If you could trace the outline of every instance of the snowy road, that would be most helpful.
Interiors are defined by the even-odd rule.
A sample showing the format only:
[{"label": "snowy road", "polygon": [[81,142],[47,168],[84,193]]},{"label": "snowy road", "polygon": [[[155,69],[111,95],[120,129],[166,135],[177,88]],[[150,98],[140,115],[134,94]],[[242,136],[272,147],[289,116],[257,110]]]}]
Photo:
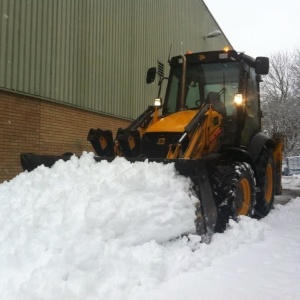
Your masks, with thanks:
[{"label": "snowy road", "polygon": [[290,201],[292,199],[298,197],[300,197],[300,189],[298,188],[290,188],[286,189],[283,189],[282,194],[283,195],[279,195],[275,196],[275,199],[274,204],[280,204],[284,205]]}]

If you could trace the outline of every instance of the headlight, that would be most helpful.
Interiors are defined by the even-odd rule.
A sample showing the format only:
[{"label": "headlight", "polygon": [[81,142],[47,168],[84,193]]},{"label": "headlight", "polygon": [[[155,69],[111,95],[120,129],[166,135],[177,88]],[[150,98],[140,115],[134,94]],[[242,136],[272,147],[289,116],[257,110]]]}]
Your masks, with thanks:
[{"label": "headlight", "polygon": [[234,97],[234,104],[238,106],[242,105],[243,103],[243,98],[242,94],[235,94]]},{"label": "headlight", "polygon": [[161,107],[162,105],[162,99],[160,98],[156,98],[154,101],[154,106]]}]

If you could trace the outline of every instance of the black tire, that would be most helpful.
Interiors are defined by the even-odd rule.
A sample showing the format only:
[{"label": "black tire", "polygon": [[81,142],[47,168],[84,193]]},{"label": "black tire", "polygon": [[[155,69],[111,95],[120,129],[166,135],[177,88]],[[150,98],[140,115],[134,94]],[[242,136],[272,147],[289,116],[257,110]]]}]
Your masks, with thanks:
[{"label": "black tire", "polygon": [[268,149],[264,147],[259,156],[256,163],[257,165],[257,174],[258,172],[257,185],[258,189],[257,196],[257,202],[255,208],[255,218],[261,218],[267,215],[273,207],[274,202],[275,188],[275,165],[272,153]]},{"label": "black tire", "polygon": [[256,196],[256,191],[255,187],[256,185],[254,175],[252,168],[249,164],[242,162],[231,162],[233,163],[223,162],[215,166],[212,172],[211,181],[215,200],[218,212],[217,221],[215,228],[215,232],[224,232],[229,221],[229,219],[237,220],[237,215],[242,215],[253,216]]}]

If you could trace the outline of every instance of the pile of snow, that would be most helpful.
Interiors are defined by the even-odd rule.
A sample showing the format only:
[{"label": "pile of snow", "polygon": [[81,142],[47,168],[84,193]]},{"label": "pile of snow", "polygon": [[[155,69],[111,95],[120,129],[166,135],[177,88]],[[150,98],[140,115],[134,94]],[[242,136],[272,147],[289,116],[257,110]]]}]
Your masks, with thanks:
[{"label": "pile of snow", "polygon": [[[230,222],[230,229],[223,234],[215,234],[210,244],[200,243],[200,236],[191,235],[173,239],[183,232],[194,231],[194,198],[190,192],[191,181],[177,174],[172,164],[166,165],[154,163],[130,163],[123,159],[117,159],[110,163],[105,162],[95,163],[92,154],[85,153],[80,159],[74,157],[68,162],[58,162],[50,169],[42,166],[30,173],[24,172],[9,182],[0,184],[0,298],[11,300],[24,299],[87,300],[151,299],[166,300],[199,299],[199,294],[205,299],[252,299],[262,295],[261,299],[296,299],[300,297],[300,288],[297,281],[300,270],[300,217],[300,197],[284,206],[278,205],[262,222],[242,216],[239,223]],[[294,182],[300,186],[300,177]]]},{"label": "pile of snow", "polygon": [[[190,191],[191,180],[176,174],[173,164],[144,163],[140,162],[133,164],[121,158],[115,160],[111,163],[104,161],[96,163],[92,154],[85,153],[80,159],[74,156],[67,162],[59,161],[50,169],[42,166],[30,173],[24,172],[11,181],[0,185],[0,252],[0,279],[3,299],[11,299],[15,295],[25,295],[29,300],[36,296],[46,299],[45,295],[59,299],[84,299],[95,296],[107,296],[120,286],[138,286],[143,280],[139,275],[147,269],[148,262],[144,260],[144,252],[150,251],[153,255],[151,240],[154,244],[167,241],[185,232],[194,232],[195,209]],[[150,246],[143,250],[143,244],[150,241]],[[3,295],[4,290],[11,294]]]}]

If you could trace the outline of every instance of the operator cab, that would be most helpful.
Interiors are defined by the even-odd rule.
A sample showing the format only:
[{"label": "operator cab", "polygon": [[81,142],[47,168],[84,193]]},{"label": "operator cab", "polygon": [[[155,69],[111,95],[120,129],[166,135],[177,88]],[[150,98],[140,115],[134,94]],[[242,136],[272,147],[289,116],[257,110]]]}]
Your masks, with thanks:
[{"label": "operator cab", "polygon": [[[181,56],[174,57],[170,62],[171,69],[170,73],[169,82],[163,108],[163,115],[173,113],[185,109],[198,109],[212,100],[221,100],[226,108],[226,114],[230,115],[234,114],[235,107],[229,99],[233,98],[234,94],[239,93],[240,70],[240,66],[236,59],[232,60],[227,58],[219,59],[220,52],[209,52],[203,53],[189,54],[185,56],[185,62]],[[184,62],[186,65],[186,71],[183,75],[183,68]],[[212,93],[218,94],[218,97],[211,98]],[[186,83],[183,84],[183,78]]]},{"label": "operator cab", "polygon": [[[259,93],[259,87],[260,75],[268,74],[269,64],[268,58],[264,57],[259,57],[254,59],[243,53],[238,53],[232,49],[228,51],[214,51],[189,54],[173,57],[169,62],[171,68],[165,97],[162,110],[162,115],[164,116],[185,110],[199,110],[206,104],[211,104],[215,110],[222,114],[227,135],[224,142],[227,144],[237,144],[240,146],[247,146],[249,140],[253,135],[261,130],[261,115]],[[152,67],[152,77],[155,71]]]}]

